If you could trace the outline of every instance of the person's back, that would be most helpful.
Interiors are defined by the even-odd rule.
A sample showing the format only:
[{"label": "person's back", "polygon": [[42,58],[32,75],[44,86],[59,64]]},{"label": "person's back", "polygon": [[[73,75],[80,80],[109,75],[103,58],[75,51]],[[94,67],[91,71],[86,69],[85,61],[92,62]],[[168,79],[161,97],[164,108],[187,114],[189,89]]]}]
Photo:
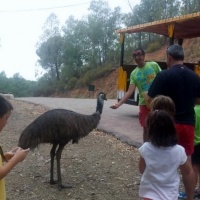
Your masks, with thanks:
[{"label": "person's back", "polygon": [[139,194],[143,197],[147,197],[151,199],[167,200],[178,199],[178,193],[180,178],[177,169],[186,162],[187,158],[184,148],[179,145],[176,145],[172,147],[156,147],[149,142],[145,142],[140,149],[141,156],[145,159],[146,167],[141,179]]},{"label": "person's back", "polygon": [[178,136],[178,143],[185,148],[186,153],[189,159],[194,150],[194,144],[193,146],[194,138],[194,128],[195,124],[194,115],[194,104],[196,99],[200,97],[200,78],[194,72],[183,65],[184,53],[183,48],[179,45],[175,44],[170,46],[167,50],[167,62],[169,69],[163,71],[158,74],[154,80],[148,92],[149,100],[153,99],[158,95],[163,95],[168,96],[174,101],[176,109],[175,113],[174,118],[176,125],[176,129]]},{"label": "person's back", "polygon": [[176,110],[174,118],[176,123],[182,124],[186,124],[194,126],[194,104],[195,98],[200,98],[200,79],[197,74],[196,74],[190,69],[183,65],[184,53],[182,47],[179,45],[171,45],[167,50],[167,63],[169,67],[169,70],[164,70],[158,74],[151,86],[147,94],[152,98],[158,95],[162,95],[169,96],[173,100],[175,104]]},{"label": "person's back", "polygon": [[170,112],[163,110],[163,106],[158,104],[166,97],[161,96],[156,103],[156,101],[154,101],[155,108],[157,106],[162,110],[157,110],[151,111],[147,119],[147,130],[148,134],[149,142],[145,142],[139,149],[140,154],[139,167],[140,172],[142,175],[139,191],[139,196],[145,199],[156,200],[172,200],[178,199],[178,192],[180,179],[178,171],[179,167],[182,175],[185,179],[184,185],[186,188],[188,196],[187,195],[187,200],[193,200],[193,187],[192,183],[194,178],[192,171],[192,168],[187,158],[185,151],[183,147],[177,144],[177,139],[176,130],[173,121],[171,113],[175,112],[173,102],[169,98],[163,103],[169,102],[173,104],[168,106]]},{"label": "person's back", "polygon": [[[154,84],[156,83],[154,82],[153,81],[152,88],[154,88],[149,91],[150,96],[154,96],[158,94],[160,94],[171,97],[175,104],[176,110],[174,118],[175,118],[176,123],[180,123],[194,125],[194,98],[196,94],[198,81],[200,85],[200,82],[199,77],[193,72],[189,69],[183,65],[178,64],[173,66],[169,69],[161,72],[157,75],[157,79],[161,80],[163,80],[159,82],[159,86]],[[158,89],[162,87],[162,90]]]}]

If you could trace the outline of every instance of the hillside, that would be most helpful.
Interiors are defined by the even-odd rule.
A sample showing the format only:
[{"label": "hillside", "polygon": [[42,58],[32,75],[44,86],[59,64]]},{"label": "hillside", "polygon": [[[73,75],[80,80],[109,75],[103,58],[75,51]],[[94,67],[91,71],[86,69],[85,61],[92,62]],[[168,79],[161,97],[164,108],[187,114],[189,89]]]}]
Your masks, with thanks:
[{"label": "hillside", "polygon": [[[62,94],[61,96],[66,97],[71,97],[82,98],[80,97],[89,98],[96,98],[98,92],[102,91],[106,93],[108,99],[113,99],[117,98],[117,69],[114,69],[99,79],[95,80],[92,84],[94,84],[95,88],[95,91],[89,93],[88,88],[86,87],[82,89],[78,89],[70,91],[66,94]],[[200,38],[196,38],[194,39],[189,39],[184,41],[183,46],[185,50],[185,61],[188,62],[193,62],[197,63],[200,59]],[[147,53],[146,56],[146,60],[163,61],[167,60],[166,59],[166,53],[167,45],[165,45],[157,51],[151,53]]]},{"label": "hillside", "polygon": [[89,98],[96,98],[97,94],[101,91],[105,92],[107,94],[107,98],[110,99],[115,99],[117,96],[117,76],[118,74],[117,69],[113,68],[110,72],[106,74],[102,77],[98,79],[97,79],[92,83],[95,87],[95,91],[93,92],[89,92],[87,87],[81,89],[77,89],[67,92],[69,93],[65,96],[67,97],[71,97],[82,98],[80,97]]}]

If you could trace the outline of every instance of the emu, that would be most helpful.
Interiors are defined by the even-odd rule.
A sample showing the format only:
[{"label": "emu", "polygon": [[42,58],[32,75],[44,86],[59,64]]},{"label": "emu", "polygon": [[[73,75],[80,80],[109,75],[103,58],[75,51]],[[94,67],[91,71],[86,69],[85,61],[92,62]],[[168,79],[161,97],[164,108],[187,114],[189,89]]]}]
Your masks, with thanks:
[{"label": "emu", "polygon": [[[70,141],[73,143],[78,143],[79,139],[86,136],[94,129],[98,126],[101,116],[103,110],[104,100],[106,100],[106,93],[100,92],[97,97],[97,101],[96,112],[91,115],[86,115],[75,112],[69,110],[61,109],[53,109],[46,112],[37,118],[24,129],[21,134],[19,139],[18,146],[25,149],[28,148],[33,149],[37,147],[42,143],[49,143],[53,145],[50,152],[51,161],[50,168],[50,184],[57,184],[59,191],[63,188],[69,188],[73,186],[67,185],[63,185],[62,182],[60,164],[61,155],[65,145]],[[54,160],[55,156],[57,163],[57,181],[54,180]]]}]

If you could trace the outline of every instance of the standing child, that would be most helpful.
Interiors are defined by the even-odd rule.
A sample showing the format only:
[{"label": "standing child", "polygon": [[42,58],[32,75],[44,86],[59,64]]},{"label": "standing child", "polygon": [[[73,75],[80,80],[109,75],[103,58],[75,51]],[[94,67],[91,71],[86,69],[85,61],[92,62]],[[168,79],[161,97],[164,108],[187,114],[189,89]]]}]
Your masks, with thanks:
[{"label": "standing child", "polygon": [[[6,198],[5,186],[5,182],[4,177],[20,162],[24,160],[29,151],[29,149],[24,150],[19,147],[16,148],[4,154],[3,153],[1,146],[0,149],[0,200],[5,200]],[[0,133],[5,126],[11,114],[11,112],[13,109],[13,107],[9,101],[2,96],[0,96]]]},{"label": "standing child", "polygon": [[195,109],[195,132],[194,147],[194,151],[191,157],[192,164],[195,175],[195,184],[197,187],[197,189],[195,191],[195,197],[200,198],[200,105],[196,105],[194,109]]},{"label": "standing child", "polygon": [[160,110],[164,110],[170,114],[173,119],[175,112],[175,105],[173,101],[170,97],[164,95],[160,95],[156,97],[152,100],[152,101],[150,105],[150,107],[151,111]]},{"label": "standing child", "polygon": [[192,182],[194,182],[194,177],[192,172],[192,168],[187,158],[185,151],[183,147],[177,144],[177,138],[176,131],[172,117],[169,113],[163,110],[154,110],[156,111],[151,111],[147,119],[147,130],[149,142],[145,142],[139,149],[140,156],[139,165],[139,170],[142,175],[141,180],[139,191],[139,196],[147,200],[173,200],[178,199],[178,194],[180,179],[178,171],[178,167],[180,170],[182,175],[186,180],[184,184],[185,188],[187,192],[187,200],[193,200],[193,194],[194,194]]}]

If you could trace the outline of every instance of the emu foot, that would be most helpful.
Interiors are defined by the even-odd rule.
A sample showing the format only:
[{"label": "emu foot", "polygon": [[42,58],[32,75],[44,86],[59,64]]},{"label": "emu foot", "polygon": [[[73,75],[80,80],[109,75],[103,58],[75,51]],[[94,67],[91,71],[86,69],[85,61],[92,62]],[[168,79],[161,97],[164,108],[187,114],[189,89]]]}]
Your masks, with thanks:
[{"label": "emu foot", "polygon": [[69,184],[63,184],[59,183],[58,179],[57,181],[53,180],[50,180],[50,184],[53,185],[57,184],[58,186],[58,188],[59,190],[67,188],[73,188],[73,186]]},{"label": "emu foot", "polygon": [[58,188],[61,192],[62,189],[69,188],[73,188],[73,186],[69,184],[58,184]]},{"label": "emu foot", "polygon": [[50,184],[53,185],[58,184],[58,181],[52,180],[50,180]]}]

